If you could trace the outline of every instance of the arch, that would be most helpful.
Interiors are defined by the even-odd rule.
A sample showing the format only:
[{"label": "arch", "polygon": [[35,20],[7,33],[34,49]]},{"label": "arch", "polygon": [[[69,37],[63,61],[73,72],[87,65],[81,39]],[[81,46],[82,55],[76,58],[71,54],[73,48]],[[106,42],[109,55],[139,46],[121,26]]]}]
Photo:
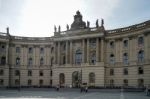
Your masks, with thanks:
[{"label": "arch", "polygon": [[62,87],[66,86],[65,85],[65,74],[64,73],[60,73],[59,76],[59,85]]},{"label": "arch", "polygon": [[80,85],[80,76],[78,71],[74,71],[72,74],[72,87],[79,87]]},{"label": "arch", "polygon": [[90,74],[89,72],[89,82],[90,86],[95,86],[95,73],[91,72]]}]

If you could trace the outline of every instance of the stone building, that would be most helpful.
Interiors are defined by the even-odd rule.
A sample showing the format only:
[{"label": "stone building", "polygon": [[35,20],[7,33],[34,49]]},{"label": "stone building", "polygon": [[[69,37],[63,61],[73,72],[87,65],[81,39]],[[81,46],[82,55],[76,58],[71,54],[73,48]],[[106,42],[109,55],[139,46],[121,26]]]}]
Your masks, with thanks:
[{"label": "stone building", "polygon": [[41,38],[39,37],[23,37],[10,35],[8,27],[6,33],[0,33],[0,87],[16,87],[20,86],[29,87],[46,87],[59,85],[63,87],[67,87],[71,85],[73,87],[79,87],[81,83],[86,83],[90,86],[95,87],[118,87],[123,86],[140,87],[147,86],[150,82],[150,22],[149,20],[145,22],[127,27],[111,30],[107,30],[103,27],[104,22],[102,18],[100,26],[97,19],[95,27],[91,27],[89,22],[83,22],[81,12],[77,11],[74,17],[74,21],[69,29],[69,24],[66,31],[61,31],[61,27],[59,25],[58,31],[56,27],[55,28],[54,36]]}]

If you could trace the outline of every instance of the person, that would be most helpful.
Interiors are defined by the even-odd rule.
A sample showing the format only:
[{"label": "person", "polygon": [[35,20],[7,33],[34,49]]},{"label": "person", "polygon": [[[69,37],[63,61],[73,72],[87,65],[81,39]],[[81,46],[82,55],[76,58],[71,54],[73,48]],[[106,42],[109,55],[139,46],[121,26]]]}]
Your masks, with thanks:
[{"label": "person", "polygon": [[58,84],[56,87],[56,91],[59,91],[59,87],[60,88]]},{"label": "person", "polygon": [[149,84],[146,88],[146,95],[149,96],[150,94],[150,86]]}]

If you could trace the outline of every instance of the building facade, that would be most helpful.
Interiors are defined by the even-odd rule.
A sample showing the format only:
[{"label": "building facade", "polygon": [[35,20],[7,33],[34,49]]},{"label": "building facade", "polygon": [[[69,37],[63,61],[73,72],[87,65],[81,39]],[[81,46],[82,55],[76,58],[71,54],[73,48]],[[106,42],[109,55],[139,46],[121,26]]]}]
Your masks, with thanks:
[{"label": "building facade", "polygon": [[71,86],[74,87],[79,87],[82,83],[86,83],[92,87],[119,87],[121,86],[142,87],[146,86],[150,84],[150,22],[149,20],[145,22],[127,27],[111,30],[106,30],[103,25],[105,21],[101,20],[101,24],[100,26],[97,19],[95,27],[90,27],[90,22],[85,23],[82,19],[82,16],[78,10],[74,16],[74,20],[69,29],[69,25],[66,26],[67,30],[65,31],[61,31],[61,27],[55,28],[54,36],[50,37],[42,37],[44,38],[36,37],[25,37],[13,36],[9,34],[9,27],[6,33],[0,33],[0,87],[16,87],[20,86],[37,87],[42,87],[55,86],[59,84],[60,86],[65,87]]}]

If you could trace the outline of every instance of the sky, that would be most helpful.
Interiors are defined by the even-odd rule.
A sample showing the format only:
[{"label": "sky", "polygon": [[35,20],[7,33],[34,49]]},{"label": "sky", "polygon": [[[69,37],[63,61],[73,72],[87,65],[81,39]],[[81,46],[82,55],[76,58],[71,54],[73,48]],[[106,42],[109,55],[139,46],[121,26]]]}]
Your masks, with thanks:
[{"label": "sky", "polygon": [[0,32],[6,32],[6,27],[9,27],[10,31],[10,34],[16,36],[37,37],[49,37],[54,35],[54,25],[59,26],[60,24],[62,32],[66,30],[66,24],[67,24],[71,25],[73,21],[73,17],[75,14],[78,9],[81,13],[83,17],[83,21],[90,21],[90,27],[95,27],[95,23],[97,19],[101,20],[102,17],[104,20],[104,25],[106,30],[107,30],[124,27],[140,23],[145,21],[150,20],[150,0],[0,0]]}]

